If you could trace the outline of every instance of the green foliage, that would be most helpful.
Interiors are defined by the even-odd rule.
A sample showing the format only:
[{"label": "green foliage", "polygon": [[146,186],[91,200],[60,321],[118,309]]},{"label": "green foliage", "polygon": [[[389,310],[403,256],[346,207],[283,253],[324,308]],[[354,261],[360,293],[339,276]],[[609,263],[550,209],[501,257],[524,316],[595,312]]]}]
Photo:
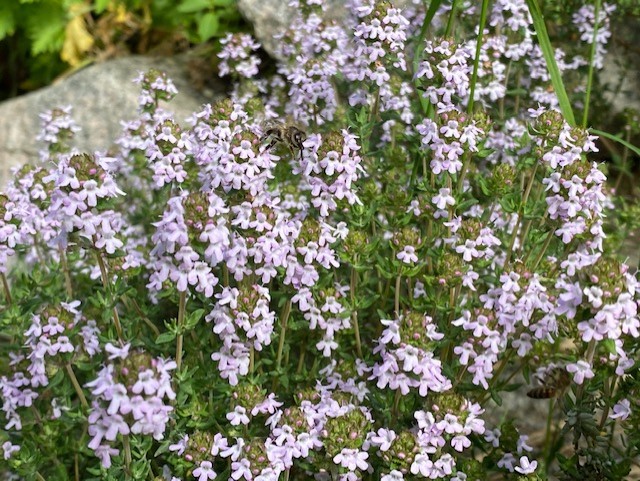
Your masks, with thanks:
[{"label": "green foliage", "polygon": [[[161,44],[173,44],[184,49],[184,38],[190,45],[197,45],[223,36],[227,33],[246,29],[234,0],[108,0],[5,0],[0,3],[0,55],[10,60],[0,65],[0,78],[5,80],[0,85],[0,99],[49,84],[56,77],[68,70],[82,67],[98,58],[127,51],[143,53]],[[170,46],[169,51],[179,47]]]}]

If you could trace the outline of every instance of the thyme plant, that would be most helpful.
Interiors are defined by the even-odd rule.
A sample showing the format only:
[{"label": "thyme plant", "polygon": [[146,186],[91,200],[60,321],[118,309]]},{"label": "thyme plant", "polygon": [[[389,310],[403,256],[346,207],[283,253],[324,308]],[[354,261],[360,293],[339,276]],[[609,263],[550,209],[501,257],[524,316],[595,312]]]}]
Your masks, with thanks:
[{"label": "thyme plant", "polygon": [[[177,92],[170,79],[158,71],[139,74],[140,109],[110,152],[79,153],[73,146],[74,125],[69,107],[43,113],[40,161],[19,168],[0,201],[0,261],[3,291],[0,379],[4,423],[1,435],[6,479],[143,480],[354,480],[626,479],[638,454],[639,285],[636,270],[617,258],[619,247],[607,233],[617,200],[606,182],[605,167],[592,160],[598,138],[573,120],[572,104],[589,108],[582,95],[605,53],[611,4],[584,5],[571,17],[579,42],[551,53],[533,0],[412,4],[401,10],[388,1],[351,0],[341,21],[322,21],[322,0],[293,0],[297,18],[279,40],[277,72],[260,77],[257,41],[241,33],[225,38],[220,71],[234,83],[230,99],[203,107],[184,123],[160,106]],[[500,417],[492,413],[506,392],[529,392],[533,403],[548,403],[544,444],[532,442],[517,416]]]}]

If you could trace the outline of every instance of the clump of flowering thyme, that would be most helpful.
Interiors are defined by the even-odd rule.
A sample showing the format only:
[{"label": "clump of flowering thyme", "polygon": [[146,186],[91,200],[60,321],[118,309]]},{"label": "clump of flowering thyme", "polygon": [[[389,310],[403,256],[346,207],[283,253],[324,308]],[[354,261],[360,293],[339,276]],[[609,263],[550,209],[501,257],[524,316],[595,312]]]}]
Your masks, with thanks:
[{"label": "clump of flowering thyme", "polygon": [[[611,479],[625,479],[638,452],[640,324],[638,274],[618,259],[607,221],[617,215],[602,166],[592,160],[597,138],[574,123],[554,90],[543,50],[537,44],[532,14],[524,1],[496,1],[482,27],[479,8],[425,10],[420,3],[401,9],[389,1],[357,0],[346,2],[344,19],[326,21],[324,0],[295,0],[292,27],[279,38],[276,74],[260,77],[258,43],[246,34],[228,34],[221,43],[220,72],[235,82],[229,98],[203,107],[184,123],[160,106],[178,93],[170,79],[156,70],[140,74],[139,116],[123,125],[123,133],[109,153],[74,151],[71,112],[67,107],[43,114],[41,162],[19,168],[0,201],[0,278],[2,282],[0,388],[5,424],[0,434],[6,471],[27,479],[133,479],[266,481],[315,479],[321,481],[432,479],[451,480],[583,478],[609,470]],[[580,8],[569,25],[584,41],[556,54],[557,67],[580,80],[571,87],[576,96],[585,88],[580,75],[593,40],[595,68],[604,52],[611,6]],[[542,385],[537,398],[549,397],[549,423],[531,426],[518,411],[501,420],[494,412],[506,392],[525,394],[533,372]],[[545,446],[533,442],[533,429],[546,429]],[[554,385],[553,373],[561,371],[563,386]],[[290,131],[305,133],[292,143]]]}]

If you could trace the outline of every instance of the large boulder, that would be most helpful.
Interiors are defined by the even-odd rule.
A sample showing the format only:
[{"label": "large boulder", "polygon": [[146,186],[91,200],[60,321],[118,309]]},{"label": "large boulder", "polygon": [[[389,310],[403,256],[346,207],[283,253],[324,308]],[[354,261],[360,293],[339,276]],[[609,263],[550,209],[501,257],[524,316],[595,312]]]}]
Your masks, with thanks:
[{"label": "large boulder", "polygon": [[[295,9],[289,6],[289,0],[238,0],[238,6],[242,14],[254,26],[254,34],[265,50],[273,57],[275,57],[277,42],[273,37],[284,32],[289,28],[295,13]],[[327,19],[331,20],[344,18],[345,12],[345,0],[326,0],[327,7],[326,12]],[[414,0],[397,0],[393,2],[395,6],[402,7],[409,4],[416,3]]]},{"label": "large boulder", "polygon": [[0,185],[5,186],[11,167],[38,160],[38,150],[44,146],[35,141],[41,127],[39,113],[52,108],[69,105],[73,107],[72,116],[82,129],[75,137],[75,147],[85,151],[106,150],[122,132],[121,121],[134,118],[137,111],[137,100],[140,90],[138,85],[132,82],[139,72],[154,68],[166,72],[180,92],[167,108],[175,113],[177,122],[182,122],[205,102],[213,102],[218,95],[212,90],[200,92],[191,86],[188,59],[184,56],[169,58],[158,58],[143,56],[133,56],[116,59],[88,67],[50,86],[26,95],[0,103]]}]

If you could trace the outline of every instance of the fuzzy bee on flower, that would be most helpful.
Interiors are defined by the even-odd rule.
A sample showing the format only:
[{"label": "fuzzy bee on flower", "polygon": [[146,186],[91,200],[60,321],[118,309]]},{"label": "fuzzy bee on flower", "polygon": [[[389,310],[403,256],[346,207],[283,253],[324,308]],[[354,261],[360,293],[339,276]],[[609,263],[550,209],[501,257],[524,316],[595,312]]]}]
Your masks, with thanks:
[{"label": "fuzzy bee on flower", "polygon": [[303,143],[306,139],[306,133],[301,129],[292,123],[279,121],[267,121],[263,127],[263,132],[260,141],[265,142],[269,141],[264,150],[268,150],[279,144],[286,146],[291,152],[296,158],[298,151],[300,154],[301,159],[304,148]]},{"label": "fuzzy bee on flower", "polygon": [[542,373],[535,376],[541,385],[534,388],[527,392],[527,396],[534,399],[549,399],[559,397],[564,393],[569,386],[571,381],[570,376],[565,367],[559,366],[550,366],[543,371]]}]

